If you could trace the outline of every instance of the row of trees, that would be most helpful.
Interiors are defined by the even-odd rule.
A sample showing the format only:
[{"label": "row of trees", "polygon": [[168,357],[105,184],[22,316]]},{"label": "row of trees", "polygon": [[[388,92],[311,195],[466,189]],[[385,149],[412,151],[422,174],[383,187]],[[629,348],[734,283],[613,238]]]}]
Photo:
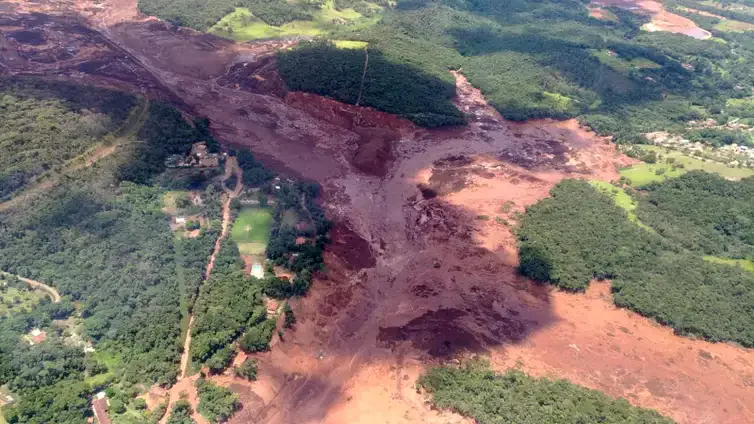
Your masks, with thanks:
[{"label": "row of trees", "polygon": [[457,367],[437,367],[420,377],[418,384],[430,394],[431,402],[435,407],[453,410],[480,423],[497,424],[509,423],[528,424],[553,423],[601,423],[670,424],[674,422],[651,410],[631,406],[626,399],[613,399],[600,392],[575,385],[565,380],[536,379],[516,370],[510,370],[503,374],[496,374],[486,362],[472,361]]}]

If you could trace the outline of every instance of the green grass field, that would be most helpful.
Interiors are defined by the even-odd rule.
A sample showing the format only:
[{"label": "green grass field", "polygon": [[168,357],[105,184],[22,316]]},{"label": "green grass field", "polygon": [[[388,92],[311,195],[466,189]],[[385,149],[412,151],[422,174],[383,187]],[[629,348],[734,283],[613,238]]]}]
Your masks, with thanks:
[{"label": "green grass field", "polygon": [[[645,163],[622,169],[619,175],[631,179],[631,185],[635,187],[642,186],[655,181],[663,181],[669,178],[677,177],[691,170],[702,170],[711,173],[716,173],[726,178],[737,180],[754,175],[754,170],[747,168],[738,168],[730,167],[724,164],[715,162],[708,162],[686,155],[681,152],[673,150],[666,151],[665,147],[655,146],[642,146],[641,149],[652,150],[660,154],[665,158],[674,158],[676,162],[684,165],[684,168],[672,169],[671,165],[664,163],[649,164]],[[664,172],[658,175],[657,170],[664,170]]]},{"label": "green grass field", "polygon": [[604,64],[612,68],[617,71],[624,73],[628,73],[632,69],[640,69],[649,68],[656,69],[662,66],[646,58],[639,58],[628,60],[612,55],[606,50],[592,50],[592,54]]},{"label": "green grass field", "polygon": [[739,32],[750,31],[754,30],[754,24],[728,19],[726,19],[715,25],[715,29],[725,32]]},{"label": "green grass field", "polygon": [[120,356],[112,352],[105,350],[98,350],[91,354],[93,359],[103,364],[107,367],[108,371],[104,373],[88,377],[85,378],[84,382],[92,387],[100,386],[105,383],[109,379],[115,376],[116,370],[121,366],[122,360]]},{"label": "green grass field", "polygon": [[640,221],[634,212],[637,206],[637,202],[627,193],[622,189],[604,181],[589,181],[589,184],[601,192],[613,198],[617,206],[618,206],[626,211],[630,221],[649,231],[654,231],[653,229]]},{"label": "green grass field", "polygon": [[14,312],[28,311],[43,298],[47,296],[44,292],[35,290],[28,291],[16,289],[17,288],[9,287],[0,293],[0,317]]},{"label": "green grass field", "polygon": [[704,256],[704,260],[715,263],[728,265],[733,266],[739,266],[743,269],[754,273],[754,262],[744,259],[734,259],[722,258],[714,256]]},{"label": "green grass field", "polygon": [[269,240],[270,228],[273,218],[270,209],[266,208],[244,208],[239,213],[234,223],[231,233],[231,237],[238,245],[241,254],[248,255],[258,255],[264,253]]},{"label": "green grass field", "polygon": [[240,41],[297,36],[304,36],[317,37],[346,24],[351,29],[370,26],[379,21],[382,15],[381,10],[374,17],[366,18],[351,8],[340,10],[335,9],[332,1],[328,1],[321,9],[314,14],[314,18],[309,21],[298,20],[279,26],[272,26],[255,17],[248,8],[236,8],[235,11],[224,17],[208,31],[214,34],[223,37]]},{"label": "green grass field", "polygon": [[333,44],[340,49],[363,49],[367,47],[368,43],[363,41],[343,40],[333,40]]}]

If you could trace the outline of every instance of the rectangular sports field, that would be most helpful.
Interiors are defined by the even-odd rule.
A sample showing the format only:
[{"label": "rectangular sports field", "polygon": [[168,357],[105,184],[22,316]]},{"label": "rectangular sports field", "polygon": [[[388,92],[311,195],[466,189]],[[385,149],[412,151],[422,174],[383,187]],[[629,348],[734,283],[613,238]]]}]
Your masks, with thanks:
[{"label": "rectangular sports field", "polygon": [[242,209],[239,213],[234,223],[231,233],[232,240],[236,242],[240,250],[241,254],[254,255],[264,254],[269,239],[271,226],[273,217],[270,208],[264,208],[252,207]]}]

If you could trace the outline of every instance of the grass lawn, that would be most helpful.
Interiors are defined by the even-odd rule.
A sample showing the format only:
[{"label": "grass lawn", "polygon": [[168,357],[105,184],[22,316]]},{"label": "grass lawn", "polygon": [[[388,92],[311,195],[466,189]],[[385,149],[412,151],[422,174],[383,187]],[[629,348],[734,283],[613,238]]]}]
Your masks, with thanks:
[{"label": "grass lawn", "polygon": [[604,181],[589,181],[590,185],[597,189],[601,192],[613,198],[617,206],[625,210],[630,221],[649,231],[654,231],[652,228],[640,222],[634,211],[637,206],[637,202],[628,194],[622,189]]},{"label": "grass lawn", "polygon": [[741,259],[734,259],[722,258],[714,256],[704,256],[704,260],[715,263],[728,265],[733,266],[739,266],[743,269],[754,273],[754,262],[749,260]]},{"label": "grass lawn", "polygon": [[272,221],[272,217],[271,210],[267,208],[255,208],[245,208],[240,211],[234,223],[231,235],[233,240],[238,243],[251,242],[256,242],[267,243],[269,239],[270,228]]},{"label": "grass lawn", "polygon": [[238,245],[240,253],[244,255],[257,255],[264,254],[269,238],[272,221],[273,217],[269,208],[245,208],[240,211],[234,223],[231,233],[231,237]]},{"label": "grass lawn", "polygon": [[363,49],[367,47],[368,43],[363,41],[343,40],[332,40],[335,46],[340,49]]},{"label": "grass lawn", "polygon": [[293,21],[280,26],[272,26],[255,17],[248,8],[236,8],[235,11],[224,17],[208,31],[214,34],[239,41],[296,36],[309,36],[314,37],[319,36],[348,23],[350,29],[371,26],[381,18],[382,13],[377,13],[371,18],[364,18],[361,14],[350,8],[339,10],[334,9],[333,1],[327,1],[319,11],[315,12],[312,20],[305,21],[301,20]]},{"label": "grass lawn", "polygon": [[[642,186],[655,181],[663,181],[669,178],[677,177],[691,170],[701,170],[712,173],[716,173],[726,178],[737,180],[754,175],[754,170],[747,168],[734,168],[718,162],[708,162],[688,156],[679,151],[673,150],[666,151],[664,147],[656,146],[641,146],[642,149],[652,150],[662,155],[666,158],[675,158],[676,162],[683,164],[686,168],[679,168],[673,171],[670,164],[662,163],[650,164],[644,163],[622,169],[619,175],[629,178],[632,186],[637,187]],[[664,173],[658,175],[657,170],[664,170]]]},{"label": "grass lawn", "polygon": [[592,50],[592,54],[604,64],[619,72],[626,73],[633,68],[643,69],[646,68],[656,69],[662,66],[646,58],[637,58],[628,60],[612,55],[606,50]]},{"label": "grass lawn", "polygon": [[91,354],[92,358],[99,362],[103,363],[107,367],[108,371],[104,373],[85,378],[84,382],[93,387],[101,385],[115,375],[116,369],[120,367],[122,360],[118,354],[105,350],[99,350]]},{"label": "grass lawn", "polygon": [[19,312],[23,310],[28,311],[32,309],[41,299],[47,296],[45,292],[34,290],[20,290],[12,287],[8,287],[2,292],[0,292],[0,317],[14,312]]},{"label": "grass lawn", "polygon": [[750,31],[754,30],[754,24],[728,19],[726,19],[715,25],[715,29],[725,32],[739,32]]}]

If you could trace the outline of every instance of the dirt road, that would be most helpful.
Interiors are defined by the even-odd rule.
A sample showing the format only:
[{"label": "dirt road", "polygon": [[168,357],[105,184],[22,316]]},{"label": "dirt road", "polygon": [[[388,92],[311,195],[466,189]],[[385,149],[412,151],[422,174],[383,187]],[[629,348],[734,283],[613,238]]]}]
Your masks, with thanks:
[{"label": "dirt road", "polygon": [[1,271],[0,270],[0,274],[7,276],[14,276],[31,287],[37,289],[44,291],[51,299],[55,303],[60,302],[61,296],[55,288],[41,282],[5,272]]},{"label": "dirt road", "polygon": [[[273,52],[286,43],[274,42],[236,44],[138,16],[135,0],[112,0],[95,4],[85,0],[16,2],[17,13],[34,10],[82,16],[98,32],[90,38],[100,51],[81,50],[77,57],[52,65],[37,65],[22,58],[2,59],[15,51],[11,41],[0,56],[7,72],[35,72],[104,85],[125,87],[161,98],[176,98],[176,104],[211,120],[213,132],[226,144],[248,147],[266,164],[288,174],[321,182],[329,215],[335,222],[325,256],[327,273],[317,277],[307,298],[292,302],[298,322],[269,352],[258,355],[260,379],[252,384],[226,375],[214,379],[240,394],[244,404],[231,423],[452,423],[469,422],[456,414],[431,410],[413,387],[417,376],[428,366],[472,354],[488,355],[499,370],[514,365],[534,374],[566,378],[645,407],[656,408],[682,424],[754,423],[754,351],[729,345],[708,343],[675,336],[669,329],[613,306],[606,286],[596,285],[587,294],[568,295],[517,277],[517,251],[513,231],[520,212],[548,194],[551,187],[566,177],[614,181],[619,166],[630,163],[612,144],[579,127],[575,121],[505,122],[458,73],[457,77],[458,107],[471,117],[469,127],[426,130],[391,115],[306,94],[286,92],[275,70]],[[26,27],[41,31],[60,48],[80,41],[64,39],[66,31],[51,33],[50,26],[26,22]],[[109,57],[131,73],[112,73],[110,68],[80,66],[95,57]],[[171,392],[171,402],[184,389],[192,399],[192,377],[184,377]],[[43,53],[53,45],[26,47]]]},{"label": "dirt road", "polygon": [[[199,424],[204,424],[208,421],[197,413],[198,399],[195,386],[198,376],[189,377],[187,374],[190,361],[191,331],[194,321],[193,313],[189,319],[189,323],[186,332],[180,364],[179,382],[172,387],[168,393],[169,398],[168,413],[160,420],[160,424],[165,424],[169,418],[169,414],[176,401],[178,401],[184,393],[191,405],[193,410],[193,419]],[[223,203],[221,231],[205,269],[204,282],[210,278],[216,256],[221,248],[222,241],[227,236],[231,218],[230,204],[232,200],[238,196],[243,189],[242,172],[235,157],[227,156],[222,184],[227,198]],[[225,186],[225,181],[232,175],[236,175],[236,185],[232,189]]]}]

